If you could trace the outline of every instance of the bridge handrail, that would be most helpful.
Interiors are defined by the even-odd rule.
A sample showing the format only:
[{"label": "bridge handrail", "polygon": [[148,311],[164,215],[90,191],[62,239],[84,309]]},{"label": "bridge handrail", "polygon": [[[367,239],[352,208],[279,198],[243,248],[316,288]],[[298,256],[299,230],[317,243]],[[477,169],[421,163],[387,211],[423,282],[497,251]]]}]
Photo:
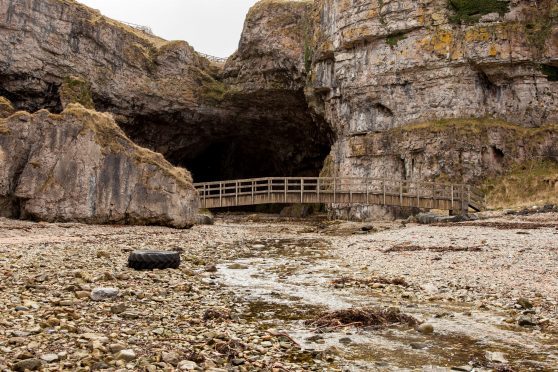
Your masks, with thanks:
[{"label": "bridge handrail", "polygon": [[420,199],[425,199],[445,201],[450,201],[453,208],[457,202],[463,208],[468,205],[481,210],[484,206],[484,195],[480,189],[464,184],[439,183],[435,182],[365,177],[267,177],[261,178],[217,181],[197,183],[193,184],[204,202],[209,199],[217,199],[221,202],[224,197],[234,197],[237,202],[239,197],[246,196],[251,196],[253,202],[256,195],[266,195],[270,198],[274,195],[284,195],[286,202],[288,194],[300,194],[302,201],[304,195],[316,194],[319,200],[320,194],[334,195],[333,200],[337,200],[335,196],[343,193],[351,195],[359,193],[366,194],[366,201],[369,194],[383,195],[384,204],[387,196],[399,196],[400,201],[404,197],[417,199],[417,204]]},{"label": "bridge handrail", "polygon": [[314,180],[339,181],[352,181],[354,180],[370,182],[390,182],[399,184],[401,183],[405,184],[437,186],[444,187],[449,187],[453,186],[457,191],[462,185],[465,189],[470,188],[471,193],[482,195],[482,193],[479,189],[469,185],[461,183],[449,183],[425,181],[403,180],[397,180],[385,178],[361,177],[268,177],[264,178],[258,178],[246,179],[230,180],[203,182],[194,183],[194,187],[215,185],[256,182],[262,182],[271,180],[274,181],[283,181],[285,180],[290,181],[299,180],[310,181]]}]

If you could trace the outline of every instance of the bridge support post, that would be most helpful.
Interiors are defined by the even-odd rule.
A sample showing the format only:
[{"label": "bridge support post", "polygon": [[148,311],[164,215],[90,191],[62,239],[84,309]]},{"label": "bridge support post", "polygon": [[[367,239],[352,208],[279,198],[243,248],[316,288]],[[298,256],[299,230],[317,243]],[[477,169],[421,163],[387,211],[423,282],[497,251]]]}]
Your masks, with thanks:
[{"label": "bridge support post", "polygon": [[219,183],[219,199],[220,207],[223,207],[223,201],[222,196],[223,188],[223,184],[221,183]]}]

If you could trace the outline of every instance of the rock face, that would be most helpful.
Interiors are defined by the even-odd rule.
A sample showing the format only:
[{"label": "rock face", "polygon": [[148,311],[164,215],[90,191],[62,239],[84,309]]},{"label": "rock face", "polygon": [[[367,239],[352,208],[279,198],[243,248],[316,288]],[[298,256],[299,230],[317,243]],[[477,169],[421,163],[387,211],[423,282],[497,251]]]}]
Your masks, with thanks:
[{"label": "rock face", "polygon": [[4,217],[18,217],[48,221],[76,221],[88,223],[155,224],[184,228],[195,224],[198,205],[198,196],[191,183],[191,177],[187,171],[172,166],[160,155],[139,147],[129,140],[118,127],[110,115],[88,110],[77,104],[71,104],[60,114],[52,114],[45,110],[41,110],[34,114],[20,112],[0,121],[0,214]]},{"label": "rock face", "polygon": [[310,2],[297,2],[295,6],[277,0],[264,2],[250,12],[239,51],[224,69],[199,56],[186,42],[163,40],[104,17],[98,12],[73,1],[48,0],[37,2],[22,0],[0,1],[0,92],[14,103],[17,109],[32,111],[45,108],[53,112],[60,112],[69,101],[113,113],[117,122],[136,143],[161,153],[174,164],[190,168],[196,181],[243,177],[317,174],[332,142],[331,129],[323,122],[314,122],[304,98],[305,73],[301,40],[311,37],[312,29],[307,23],[312,9]]},{"label": "rock face", "polygon": [[[553,0],[535,2],[515,0],[508,2],[487,1],[481,2],[434,0],[419,1],[401,0],[376,0],[364,2],[345,0],[317,0],[315,6],[315,52],[311,80],[308,93],[336,132],[337,139],[326,165],[326,173],[344,176],[393,177],[404,179],[465,181],[478,184],[487,177],[504,172],[513,163],[535,158],[558,160],[556,148],[557,128],[547,125],[558,123],[558,4]],[[497,126],[492,118],[508,122]],[[362,208],[353,208],[355,215],[362,214]],[[489,119],[466,122],[462,118]],[[525,128],[546,128],[530,132]],[[469,13],[467,6],[474,7]]]},{"label": "rock face", "polygon": [[[0,117],[11,115],[15,109],[31,111],[46,109],[57,114],[73,103],[112,113],[118,125],[134,142],[164,155],[171,163],[191,169],[195,181],[217,180],[264,176],[317,176],[352,176],[480,183],[485,179],[503,173],[516,163],[536,159],[558,161],[556,140],[558,117],[558,5],[555,0],[529,1],[473,0],[322,0],[308,1],[262,0],[254,6],[247,16],[238,51],[222,66],[200,57],[186,42],[166,41],[102,16],[97,12],[71,0],[0,0],[0,93],[14,104],[0,102]],[[346,215],[369,217],[387,212],[376,208],[349,208]]]}]

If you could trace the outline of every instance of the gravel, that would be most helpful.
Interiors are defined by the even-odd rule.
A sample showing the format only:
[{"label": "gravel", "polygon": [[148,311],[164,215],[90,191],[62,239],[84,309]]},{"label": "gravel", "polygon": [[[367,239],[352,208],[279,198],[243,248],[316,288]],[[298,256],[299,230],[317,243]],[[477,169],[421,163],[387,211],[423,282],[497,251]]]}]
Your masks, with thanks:
[{"label": "gravel", "polygon": [[[281,332],[271,332],[268,320],[249,317],[246,311],[248,300],[234,288],[219,284],[212,278],[220,276],[218,265],[224,264],[239,273],[247,271],[250,267],[232,261],[267,249],[260,239],[293,239],[300,236],[322,242],[330,248],[317,256],[333,260],[355,276],[343,288],[367,288],[405,303],[412,301],[433,302],[438,301],[470,303],[479,309],[488,308],[502,314],[509,325],[544,328],[546,332],[557,332],[558,310],[558,229],[558,213],[526,215],[494,215],[488,220],[434,226],[375,221],[373,229],[361,229],[367,224],[333,221],[287,221],[259,215],[218,217],[214,226],[197,226],[187,231],[158,227],[87,226],[82,224],[36,223],[0,219],[0,370],[52,369],[171,370],[249,371],[254,370],[340,370],[338,358],[326,353],[304,350]],[[125,267],[131,251],[148,249],[181,251],[182,266],[176,270],[135,271]],[[424,345],[411,339],[409,349],[422,350]],[[405,286],[384,282],[384,278],[400,280]],[[389,252],[392,247],[412,247],[411,249]],[[435,333],[428,337],[437,337],[439,328],[437,324]],[[512,223],[521,223],[514,230]]]}]

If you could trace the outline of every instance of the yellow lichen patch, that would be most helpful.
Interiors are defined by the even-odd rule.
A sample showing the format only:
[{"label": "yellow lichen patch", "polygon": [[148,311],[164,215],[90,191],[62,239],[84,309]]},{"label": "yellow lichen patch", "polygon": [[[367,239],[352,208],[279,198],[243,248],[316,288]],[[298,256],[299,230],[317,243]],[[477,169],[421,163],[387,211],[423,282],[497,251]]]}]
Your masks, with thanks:
[{"label": "yellow lichen patch", "polygon": [[486,27],[472,27],[467,30],[465,34],[465,41],[468,42],[485,42],[489,40],[491,35]]},{"label": "yellow lichen patch", "polygon": [[355,27],[344,29],[341,33],[343,40],[343,47],[349,47],[354,44],[360,41],[365,40],[372,35],[371,31],[368,27],[364,26],[358,26],[360,27]]},{"label": "yellow lichen patch", "polygon": [[494,44],[492,44],[489,49],[488,54],[491,57],[496,57],[498,54],[498,50],[496,45]]},{"label": "yellow lichen patch", "polygon": [[350,150],[350,156],[353,157],[361,157],[366,155],[367,154],[366,147],[366,139],[363,135],[362,137],[355,137],[351,138],[349,142]]},{"label": "yellow lichen patch", "polygon": [[432,52],[444,57],[450,54],[451,49],[454,38],[453,33],[449,30],[441,29],[437,29],[431,37],[425,38],[419,41],[419,44],[424,50]]}]

